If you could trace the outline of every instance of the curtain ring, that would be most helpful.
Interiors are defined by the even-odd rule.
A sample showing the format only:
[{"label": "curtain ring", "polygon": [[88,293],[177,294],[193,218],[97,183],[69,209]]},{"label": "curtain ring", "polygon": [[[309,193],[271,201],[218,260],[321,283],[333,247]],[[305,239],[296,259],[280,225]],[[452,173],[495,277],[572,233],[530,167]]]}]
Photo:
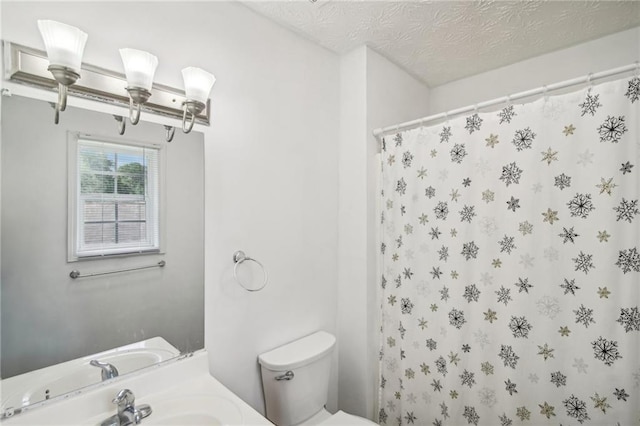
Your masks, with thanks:
[{"label": "curtain ring", "polygon": [[511,106],[512,104],[512,102],[511,95],[507,95],[507,107]]},{"label": "curtain ring", "polygon": [[545,85],[543,85],[543,98],[545,102],[547,102],[549,98],[548,93],[548,87]]},{"label": "curtain ring", "polygon": [[636,61],[635,63],[636,67],[635,65],[634,75],[636,78],[640,77],[640,61]]},{"label": "curtain ring", "polygon": [[591,92],[593,85],[592,81],[593,73],[589,73],[587,76],[587,80],[586,80],[588,87],[588,92]]}]

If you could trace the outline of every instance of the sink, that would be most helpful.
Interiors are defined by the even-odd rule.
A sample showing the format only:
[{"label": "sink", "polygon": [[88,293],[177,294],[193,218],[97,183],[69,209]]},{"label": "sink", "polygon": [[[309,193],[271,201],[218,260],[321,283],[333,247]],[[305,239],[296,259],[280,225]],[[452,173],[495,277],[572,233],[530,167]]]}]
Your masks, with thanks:
[{"label": "sink", "polygon": [[207,351],[203,349],[194,353],[184,355],[162,363],[156,368],[145,368],[124,377],[118,377],[50,401],[29,406],[0,421],[0,426],[31,426],[36,425],[77,426],[97,425],[115,414],[117,408],[112,400],[123,389],[129,389],[135,396],[135,405],[149,404],[152,409],[152,414],[143,419],[141,425],[192,426],[190,425],[233,426],[249,425],[254,426],[274,426],[268,420],[222,384],[209,373],[209,359]]},{"label": "sink", "polygon": [[65,394],[101,381],[101,370],[89,364],[91,359],[98,359],[103,362],[115,365],[121,375],[144,368],[180,354],[160,349],[154,348],[141,350],[129,350],[106,355],[102,355],[96,358],[88,357],[77,363],[72,363],[49,374],[41,375],[39,380],[20,389],[14,390],[10,388],[3,389],[3,408],[28,405],[34,402],[42,401],[60,395]]},{"label": "sink", "polygon": [[153,365],[180,355],[178,350],[160,336],[150,339],[73,360],[6,379],[1,382],[2,397],[0,413],[10,408],[16,409],[72,392],[78,389],[101,382],[101,369],[90,365],[90,361],[94,359],[114,365],[122,375]]},{"label": "sink", "polygon": [[181,355],[176,348],[170,349],[159,347],[149,347],[141,349],[132,349],[117,351],[96,357],[87,357],[83,358],[83,365],[98,370],[100,370],[88,364],[92,359],[97,359],[100,361],[109,363],[115,366],[122,375],[172,358]]},{"label": "sink", "polygon": [[144,401],[151,405],[153,411],[151,415],[144,419],[143,423],[147,425],[182,425],[186,426],[191,425],[205,425],[215,426],[240,425],[244,424],[242,413],[238,405],[229,399],[221,396],[192,395],[190,396],[187,395],[176,398],[155,398]]}]

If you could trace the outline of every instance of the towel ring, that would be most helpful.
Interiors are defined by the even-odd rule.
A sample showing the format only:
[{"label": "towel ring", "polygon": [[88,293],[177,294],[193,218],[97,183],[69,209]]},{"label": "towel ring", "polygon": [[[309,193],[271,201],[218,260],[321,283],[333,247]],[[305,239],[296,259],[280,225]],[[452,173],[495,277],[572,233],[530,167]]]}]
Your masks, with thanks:
[{"label": "towel ring", "polygon": [[[233,255],[233,260],[235,264],[234,269],[234,277],[240,286],[246,290],[252,292],[260,291],[265,287],[268,281],[268,275],[266,269],[263,264],[255,259],[249,257],[241,250],[237,250]],[[259,288],[253,289],[249,288],[238,278],[237,271],[238,266],[245,261],[252,261],[258,264],[262,268],[263,272],[264,279],[262,284]]]}]

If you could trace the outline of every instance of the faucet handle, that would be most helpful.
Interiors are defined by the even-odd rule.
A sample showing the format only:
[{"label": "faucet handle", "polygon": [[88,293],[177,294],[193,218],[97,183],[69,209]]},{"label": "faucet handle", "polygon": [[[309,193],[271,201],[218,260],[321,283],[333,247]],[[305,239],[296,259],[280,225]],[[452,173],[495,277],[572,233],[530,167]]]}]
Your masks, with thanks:
[{"label": "faucet handle", "polygon": [[123,411],[127,408],[134,407],[135,400],[135,396],[131,390],[127,389],[121,389],[116,396],[112,401],[112,402],[118,406],[118,411]]},{"label": "faucet handle", "polygon": [[101,368],[101,376],[103,381],[116,377],[120,374],[117,369],[114,365],[94,359],[90,361],[90,365]]}]

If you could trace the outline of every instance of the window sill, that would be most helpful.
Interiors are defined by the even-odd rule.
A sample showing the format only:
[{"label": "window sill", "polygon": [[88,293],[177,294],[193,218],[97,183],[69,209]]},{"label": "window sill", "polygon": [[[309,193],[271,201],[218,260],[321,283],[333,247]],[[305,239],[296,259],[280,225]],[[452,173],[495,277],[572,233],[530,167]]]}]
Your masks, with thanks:
[{"label": "window sill", "polygon": [[97,260],[102,260],[118,258],[135,257],[141,256],[156,255],[164,255],[167,253],[163,250],[157,249],[155,250],[149,250],[137,252],[108,254],[90,255],[75,256],[67,258],[67,263],[71,263],[88,261]]}]

